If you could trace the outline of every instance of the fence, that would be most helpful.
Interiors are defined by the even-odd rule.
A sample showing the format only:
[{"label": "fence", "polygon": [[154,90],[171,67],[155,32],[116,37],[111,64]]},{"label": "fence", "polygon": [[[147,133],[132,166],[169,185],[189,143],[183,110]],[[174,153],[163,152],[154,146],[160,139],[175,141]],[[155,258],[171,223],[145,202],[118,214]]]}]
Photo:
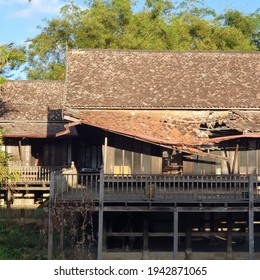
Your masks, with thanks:
[{"label": "fence", "polygon": [[9,168],[10,172],[17,175],[16,182],[17,183],[38,183],[42,182],[49,183],[50,181],[51,174],[52,172],[56,172],[62,170],[63,166],[10,166]]},{"label": "fence", "polygon": [[54,199],[81,199],[83,196],[90,197],[95,200],[99,199],[100,190],[103,192],[103,201],[134,202],[144,201],[146,200],[170,202],[191,202],[195,201],[224,202],[235,202],[248,199],[249,195],[249,189],[250,181],[253,185],[253,194],[256,199],[260,199],[260,188],[258,185],[258,175],[197,175],[142,175],[109,175],[101,173],[83,174],[70,174],[66,175],[59,173],[54,174],[52,184]]}]

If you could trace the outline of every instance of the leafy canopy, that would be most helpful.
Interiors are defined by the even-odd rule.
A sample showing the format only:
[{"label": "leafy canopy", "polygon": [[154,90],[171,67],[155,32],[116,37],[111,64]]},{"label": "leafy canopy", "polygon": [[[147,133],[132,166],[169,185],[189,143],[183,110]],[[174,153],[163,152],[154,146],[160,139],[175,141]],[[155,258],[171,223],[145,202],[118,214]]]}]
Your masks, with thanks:
[{"label": "leafy canopy", "polygon": [[24,51],[24,48],[20,47],[16,47],[13,43],[9,43],[9,44],[0,45],[0,83],[3,83],[4,79],[4,77],[10,77],[10,71],[18,68],[24,63],[26,59]]}]

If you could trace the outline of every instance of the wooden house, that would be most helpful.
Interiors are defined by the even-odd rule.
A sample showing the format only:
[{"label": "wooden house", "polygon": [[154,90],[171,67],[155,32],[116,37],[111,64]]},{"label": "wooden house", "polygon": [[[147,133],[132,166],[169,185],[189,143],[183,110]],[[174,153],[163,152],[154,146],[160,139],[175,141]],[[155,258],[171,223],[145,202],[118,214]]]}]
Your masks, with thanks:
[{"label": "wooden house", "polygon": [[78,145],[80,158],[73,158],[80,168],[99,168],[104,163],[104,172],[108,174],[160,174],[164,173],[204,175],[209,174],[242,174],[259,173],[260,169],[260,124],[260,98],[259,53],[219,52],[176,52],[92,50],[72,50],[67,52],[67,73],[64,102],[64,118],[74,123],[80,137],[81,145]]},{"label": "wooden house", "polygon": [[[52,173],[49,209],[50,213],[54,204],[75,202],[84,199],[86,193],[94,202],[94,229],[97,242],[97,258],[176,258],[246,258],[259,258],[260,191],[259,186],[260,160],[260,55],[256,52],[184,52],[162,51],[90,50],[67,50],[66,82],[15,81],[6,83],[1,90],[1,125],[4,129],[6,150],[16,155],[19,166],[51,166],[61,168],[73,161],[76,167],[76,173]],[[49,215],[49,258],[52,258],[52,219]],[[199,254],[206,248],[205,254]]]},{"label": "wooden house", "polygon": [[[259,239],[259,210],[260,194],[259,185],[260,155],[260,98],[259,94],[260,82],[260,53],[220,52],[125,51],[111,50],[68,50],[67,55],[67,71],[63,109],[64,119],[71,123],[63,132],[58,133],[57,137],[71,134],[70,129],[74,127],[78,133],[73,158],[79,172],[88,172],[78,177],[78,186],[71,190],[54,180],[51,201],[56,203],[78,199],[76,193],[91,192],[98,213],[97,224],[97,258],[188,258],[260,258],[254,242]],[[198,246],[194,240],[207,240]],[[100,175],[88,173],[100,169]],[[242,240],[243,245],[233,248]]]}]

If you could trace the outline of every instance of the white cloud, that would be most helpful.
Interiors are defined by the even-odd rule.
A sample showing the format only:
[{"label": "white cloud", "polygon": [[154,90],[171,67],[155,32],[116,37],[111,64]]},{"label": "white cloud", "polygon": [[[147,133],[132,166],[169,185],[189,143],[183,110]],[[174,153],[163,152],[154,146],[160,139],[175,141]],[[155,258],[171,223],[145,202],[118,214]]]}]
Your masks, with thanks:
[{"label": "white cloud", "polygon": [[56,14],[60,11],[59,10],[62,5],[61,0],[32,0],[29,4],[28,0],[10,0],[8,1],[4,0],[0,0],[0,9],[2,7],[1,6],[10,9],[9,16],[19,18],[23,18],[28,17],[32,15],[39,14]]}]

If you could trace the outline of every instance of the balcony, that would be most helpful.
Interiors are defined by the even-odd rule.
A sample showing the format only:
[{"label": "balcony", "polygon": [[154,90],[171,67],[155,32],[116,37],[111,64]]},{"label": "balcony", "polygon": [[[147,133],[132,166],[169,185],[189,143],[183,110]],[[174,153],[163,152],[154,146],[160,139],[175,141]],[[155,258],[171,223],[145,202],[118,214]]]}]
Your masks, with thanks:
[{"label": "balcony", "polygon": [[25,185],[23,186],[32,185],[49,185],[50,183],[51,173],[54,172],[60,171],[65,167],[63,166],[10,166],[9,168],[10,172],[14,174],[15,179],[12,183],[15,185]]},{"label": "balcony", "polygon": [[154,203],[238,203],[248,201],[251,191],[255,201],[260,201],[260,188],[257,175],[185,175],[124,175],[94,174],[72,174],[66,175],[59,173],[55,173],[53,177],[53,182],[51,186],[54,200],[78,200],[84,198],[90,198],[96,201],[102,200],[108,203],[124,203],[122,204],[151,202]]}]

